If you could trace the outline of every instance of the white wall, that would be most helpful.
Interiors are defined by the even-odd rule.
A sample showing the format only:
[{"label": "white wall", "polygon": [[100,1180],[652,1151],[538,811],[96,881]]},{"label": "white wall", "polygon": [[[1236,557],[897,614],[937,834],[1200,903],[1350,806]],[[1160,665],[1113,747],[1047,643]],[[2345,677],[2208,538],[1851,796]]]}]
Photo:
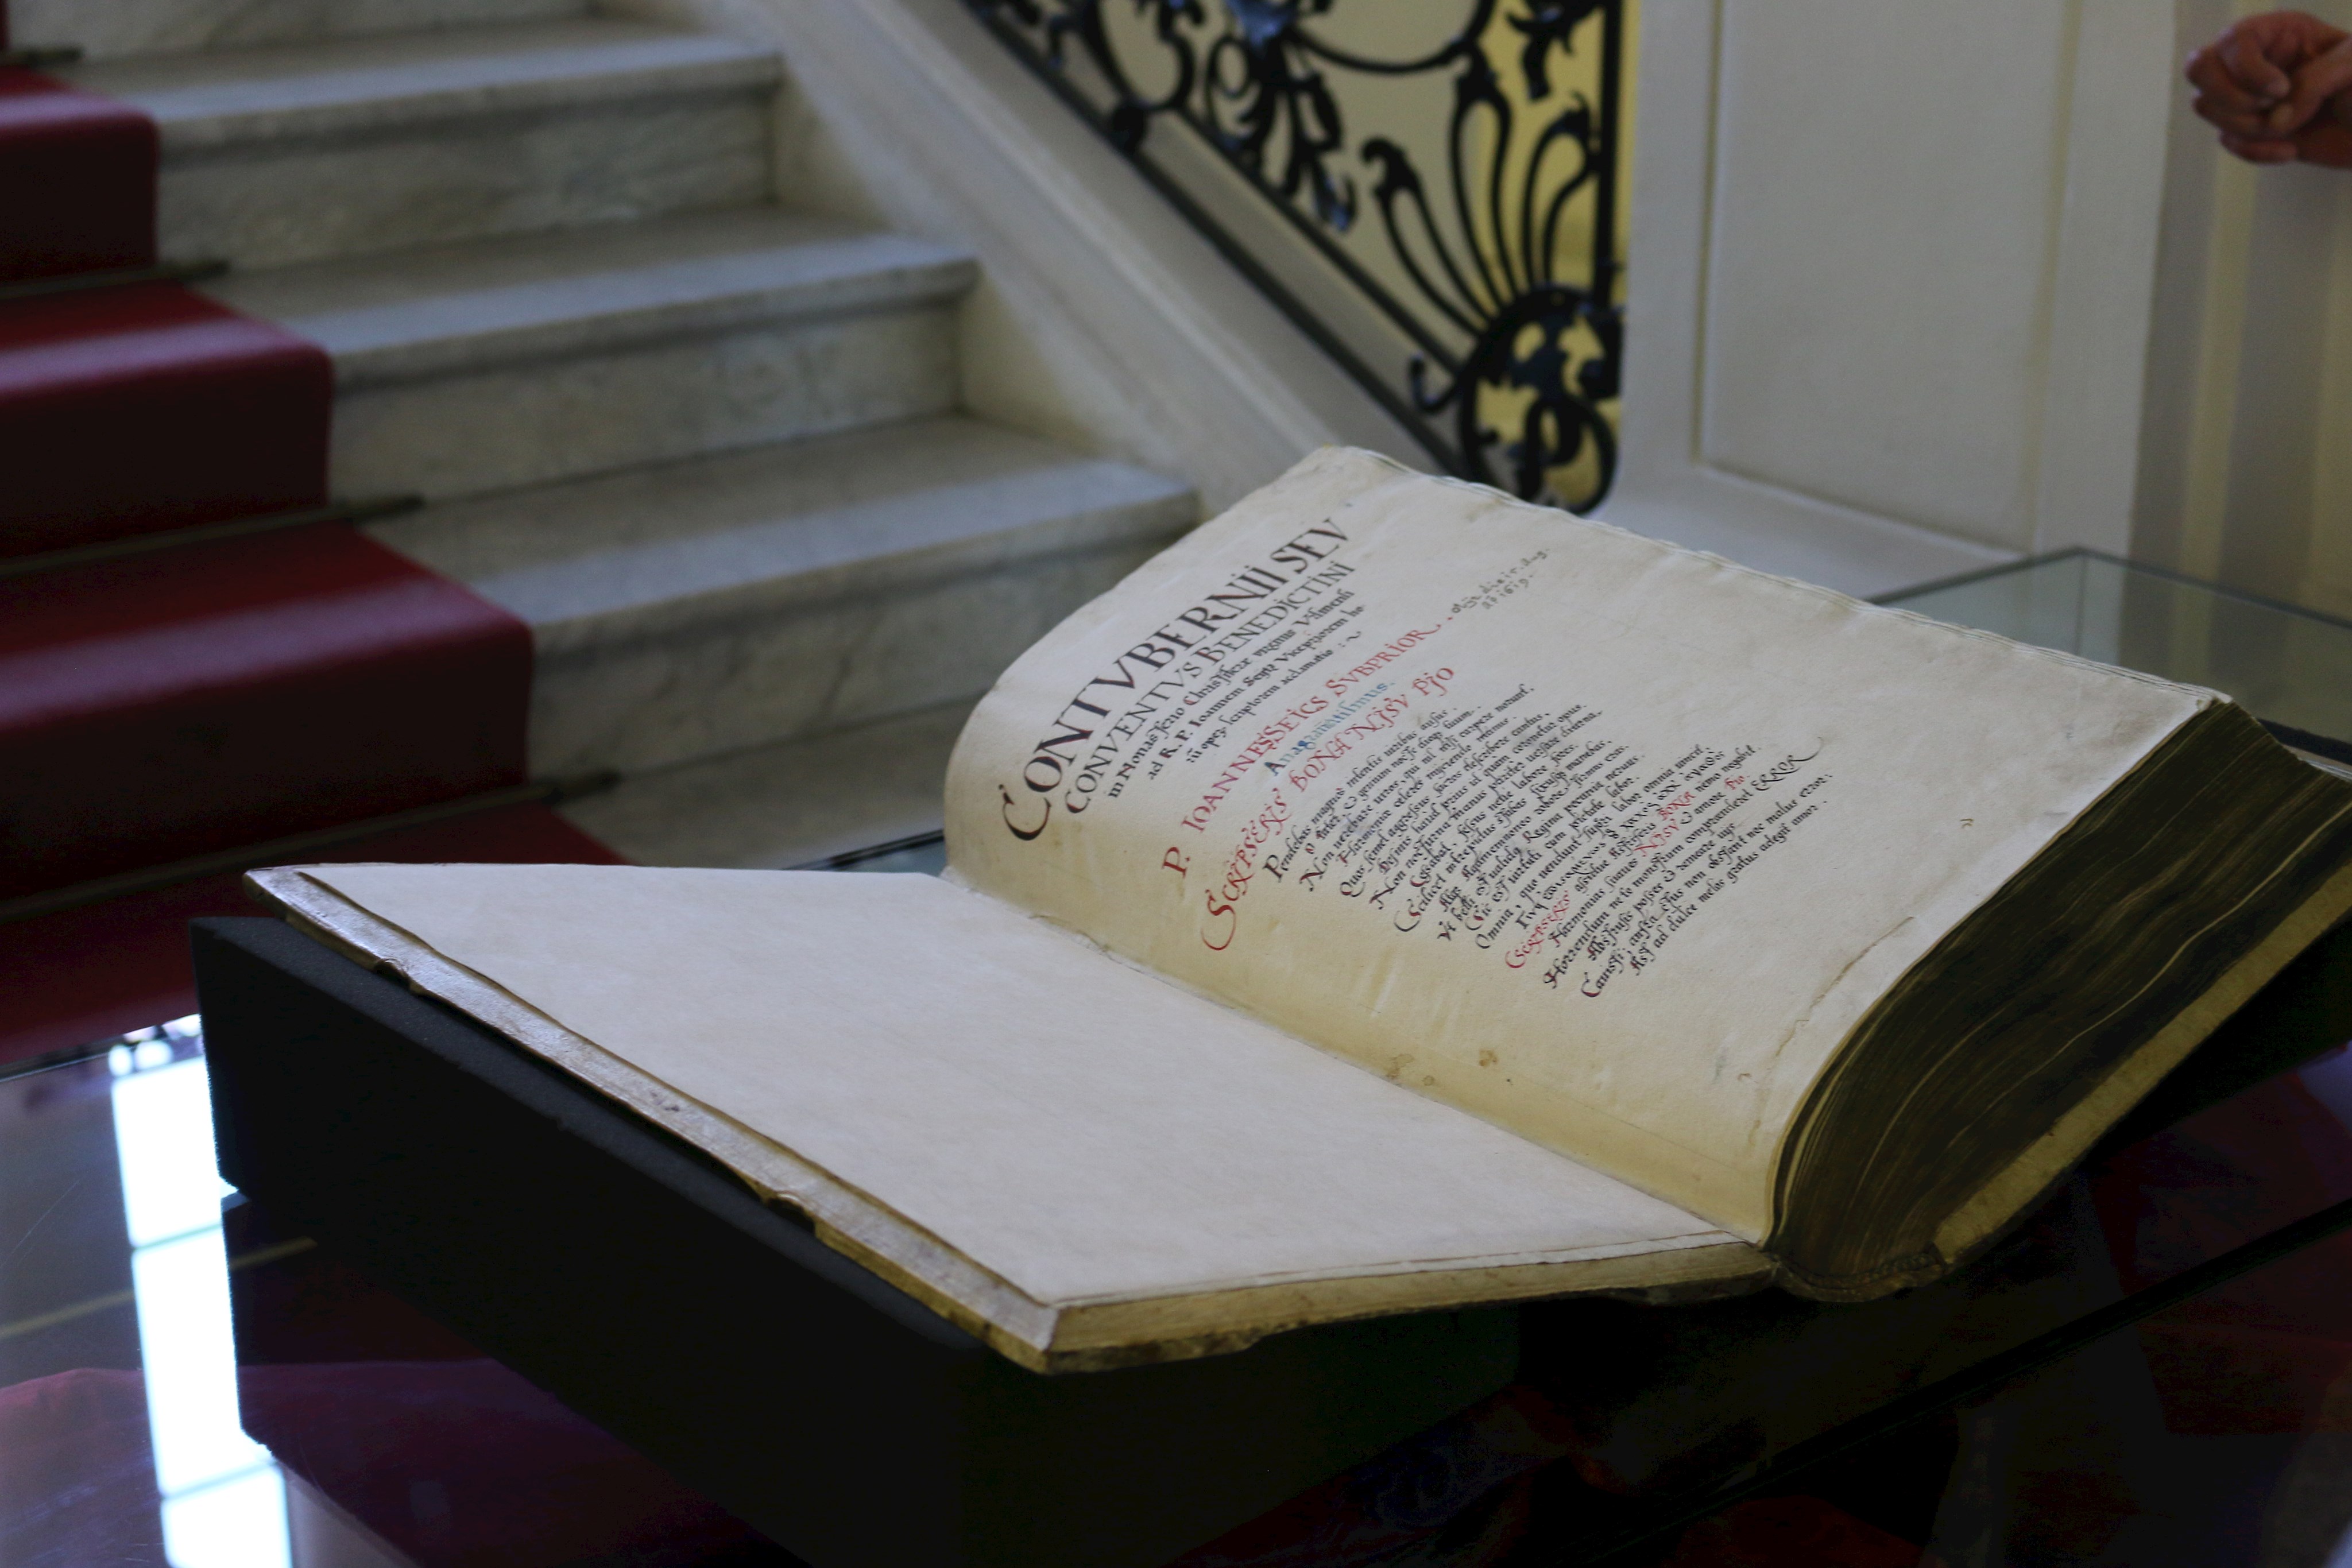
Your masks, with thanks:
[{"label": "white wall", "polygon": [[2084,544],[2120,549],[2128,543],[2138,458],[2141,389],[2157,269],[2176,29],[2159,0],[1644,0],[1643,99],[1637,127],[1623,475],[1603,515],[1628,527],[1853,591],[1873,593],[2031,552]]},{"label": "white wall", "polygon": [[[2352,614],[2352,172],[2302,167],[2258,170],[2219,153],[2210,130],[2189,112],[2184,90],[2173,102],[2163,238],[2132,547],[2137,557],[2337,614]],[[2184,56],[2242,9],[2224,0],[2182,0],[2178,53]],[[2352,26],[2352,3],[2321,0],[2309,8]]]}]

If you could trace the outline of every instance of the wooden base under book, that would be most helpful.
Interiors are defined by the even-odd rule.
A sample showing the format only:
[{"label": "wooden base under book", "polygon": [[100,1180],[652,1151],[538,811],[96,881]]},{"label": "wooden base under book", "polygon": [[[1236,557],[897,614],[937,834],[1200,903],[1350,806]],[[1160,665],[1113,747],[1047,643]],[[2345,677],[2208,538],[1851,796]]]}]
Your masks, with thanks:
[{"label": "wooden base under book", "polygon": [[1229,1356],[1048,1378],[1023,1370],[817,1240],[711,1161],[482,1028],[265,918],[200,920],[194,936],[223,1172],[243,1190],[820,1568],[902,1564],[1151,1565],[1202,1542],[1506,1385],[1518,1362],[1515,1309],[1433,1313],[1299,1330]]}]

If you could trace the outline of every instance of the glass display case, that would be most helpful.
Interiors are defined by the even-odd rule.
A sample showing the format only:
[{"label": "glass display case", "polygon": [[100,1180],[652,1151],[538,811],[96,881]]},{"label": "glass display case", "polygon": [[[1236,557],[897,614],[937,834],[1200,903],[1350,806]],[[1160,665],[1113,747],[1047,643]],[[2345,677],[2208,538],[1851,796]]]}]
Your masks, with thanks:
[{"label": "glass display case", "polygon": [[2226,693],[2262,720],[2343,744],[2352,740],[2352,622],[2089,550],[2074,549],[1917,587],[1882,598],[1879,602],[1952,623],[1996,632],[2011,638]]}]

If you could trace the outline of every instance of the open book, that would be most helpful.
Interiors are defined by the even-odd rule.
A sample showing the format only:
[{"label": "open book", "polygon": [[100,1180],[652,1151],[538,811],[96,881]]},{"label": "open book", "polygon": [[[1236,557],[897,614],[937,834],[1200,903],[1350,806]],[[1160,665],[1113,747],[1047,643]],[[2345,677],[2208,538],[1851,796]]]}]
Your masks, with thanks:
[{"label": "open book", "polygon": [[567,866],[317,866],[256,873],[255,885],[311,933],[465,1011],[704,1149],[834,1244],[1032,1368],[1071,1370],[1213,1352],[1315,1321],[1588,1291],[1699,1294],[1774,1282],[1822,1299],[1865,1299],[1937,1277],[1986,1245],[2219,1021],[2352,904],[2352,784],[2298,760],[2225,697],[1889,611],[1348,451],[1327,451],[1201,528],[1058,627],[1008,671],[970,720],[950,768],[948,878]]}]

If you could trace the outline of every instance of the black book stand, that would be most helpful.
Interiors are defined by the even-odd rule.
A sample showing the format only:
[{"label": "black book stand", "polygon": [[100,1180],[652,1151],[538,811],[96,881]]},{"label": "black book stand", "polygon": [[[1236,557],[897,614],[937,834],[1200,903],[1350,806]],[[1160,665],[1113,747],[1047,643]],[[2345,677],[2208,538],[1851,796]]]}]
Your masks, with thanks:
[{"label": "black book stand", "polygon": [[245,1193],[819,1568],[984,1564],[1023,1568],[1147,1568],[1202,1542],[1507,1384],[1518,1364],[1518,1313],[1509,1309],[1423,1314],[1292,1332],[1233,1355],[1051,1378],[1024,1371],[839,1254],[700,1154],[467,1018],[362,967],[272,919],[199,920],[194,938],[223,1174]]}]

